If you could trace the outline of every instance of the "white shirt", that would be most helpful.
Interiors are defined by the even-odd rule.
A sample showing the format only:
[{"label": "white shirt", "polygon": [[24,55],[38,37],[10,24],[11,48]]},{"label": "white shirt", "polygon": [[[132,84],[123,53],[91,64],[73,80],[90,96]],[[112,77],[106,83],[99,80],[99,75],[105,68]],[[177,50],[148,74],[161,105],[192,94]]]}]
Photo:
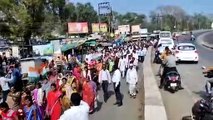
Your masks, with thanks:
[{"label": "white shirt", "polygon": [[147,51],[148,50],[144,47],[142,51],[143,51],[144,57],[146,55]]},{"label": "white shirt", "polygon": [[112,77],[112,82],[115,83],[115,87],[117,87],[121,79],[121,73],[119,69],[115,70],[115,71]]},{"label": "white shirt", "polygon": [[92,58],[91,54],[87,54],[85,57],[85,61],[87,58],[88,62],[90,62]]},{"label": "white shirt", "polygon": [[3,92],[4,91],[10,90],[10,86],[9,88],[8,82],[9,82],[13,80],[13,76],[11,74],[11,78],[0,77],[0,84]]},{"label": "white shirt", "polygon": [[109,71],[107,69],[105,70],[102,69],[99,74],[99,83],[103,83],[101,82],[105,80],[106,81],[107,80],[110,84],[111,82],[111,77]]},{"label": "white shirt", "polygon": [[82,101],[81,102],[79,106],[72,106],[70,109],[66,110],[62,116],[60,116],[59,120],[89,120],[89,106],[86,102]]},{"label": "white shirt", "polygon": [[118,68],[122,71],[124,71],[127,65],[126,59],[124,57],[123,59],[121,58],[119,59]]},{"label": "white shirt", "polygon": [[133,57],[136,59],[138,59],[138,54],[137,53],[133,53]]},{"label": "white shirt", "polygon": [[138,81],[138,77],[137,72],[135,68],[131,68],[133,69],[129,69],[127,70],[126,81],[130,84],[136,84]]}]

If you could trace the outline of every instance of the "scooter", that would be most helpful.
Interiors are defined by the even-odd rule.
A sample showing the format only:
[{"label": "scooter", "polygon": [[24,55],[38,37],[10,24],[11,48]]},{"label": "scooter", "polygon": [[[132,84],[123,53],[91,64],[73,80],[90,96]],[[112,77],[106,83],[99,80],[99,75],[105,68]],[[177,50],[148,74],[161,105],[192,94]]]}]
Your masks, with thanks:
[{"label": "scooter", "polygon": [[[213,120],[213,100],[212,98],[210,99],[206,99],[208,100],[203,99],[199,100],[193,105],[192,110],[192,116],[184,117],[183,116],[182,120]],[[190,118],[192,119],[189,119]]]},{"label": "scooter", "polygon": [[180,78],[181,80],[179,73],[175,71],[170,71],[172,72],[168,72],[166,75],[165,80],[164,90],[165,89],[173,93],[174,93],[179,90],[180,86]]}]

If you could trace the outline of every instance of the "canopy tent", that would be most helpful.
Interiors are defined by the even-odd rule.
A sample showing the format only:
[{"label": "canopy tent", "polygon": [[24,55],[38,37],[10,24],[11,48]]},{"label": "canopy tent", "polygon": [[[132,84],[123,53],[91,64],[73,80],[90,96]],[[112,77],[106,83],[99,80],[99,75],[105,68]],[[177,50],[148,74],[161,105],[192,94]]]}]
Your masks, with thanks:
[{"label": "canopy tent", "polygon": [[87,41],[83,40],[78,40],[80,41],[73,41],[69,43],[63,44],[61,48],[61,51],[65,52],[66,51],[77,47],[85,43]]}]

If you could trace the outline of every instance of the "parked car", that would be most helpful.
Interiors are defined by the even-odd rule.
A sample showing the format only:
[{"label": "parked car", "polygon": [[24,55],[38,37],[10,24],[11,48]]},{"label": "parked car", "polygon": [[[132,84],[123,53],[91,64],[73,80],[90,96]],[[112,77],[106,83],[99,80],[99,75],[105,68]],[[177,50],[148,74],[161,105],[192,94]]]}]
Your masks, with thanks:
[{"label": "parked car", "polygon": [[181,43],[177,45],[175,49],[175,54],[177,61],[177,62],[182,61],[191,61],[197,63],[198,63],[199,59],[199,56],[197,51],[196,46],[191,43]]}]

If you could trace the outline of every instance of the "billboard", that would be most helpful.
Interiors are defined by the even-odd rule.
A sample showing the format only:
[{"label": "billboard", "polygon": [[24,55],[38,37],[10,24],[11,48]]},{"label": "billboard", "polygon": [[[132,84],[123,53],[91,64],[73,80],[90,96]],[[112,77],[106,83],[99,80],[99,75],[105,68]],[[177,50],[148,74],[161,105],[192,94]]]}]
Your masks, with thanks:
[{"label": "billboard", "polygon": [[45,45],[37,45],[33,46],[33,52],[37,55],[43,56],[44,55],[52,55],[54,53],[54,49],[52,44],[47,44]]},{"label": "billboard", "polygon": [[130,25],[121,25],[119,26],[118,27],[118,31],[122,34],[126,34],[130,33]]},{"label": "billboard", "polygon": [[[99,32],[99,23],[92,23],[92,32],[94,33]],[[100,23],[100,32],[106,33],[107,31],[107,24],[105,23]]]},{"label": "billboard", "polygon": [[86,33],[88,33],[88,23],[86,22],[69,22],[68,25],[68,33],[71,34]]},{"label": "billboard", "polygon": [[131,28],[132,33],[139,33],[140,31],[140,25],[132,25]]}]

